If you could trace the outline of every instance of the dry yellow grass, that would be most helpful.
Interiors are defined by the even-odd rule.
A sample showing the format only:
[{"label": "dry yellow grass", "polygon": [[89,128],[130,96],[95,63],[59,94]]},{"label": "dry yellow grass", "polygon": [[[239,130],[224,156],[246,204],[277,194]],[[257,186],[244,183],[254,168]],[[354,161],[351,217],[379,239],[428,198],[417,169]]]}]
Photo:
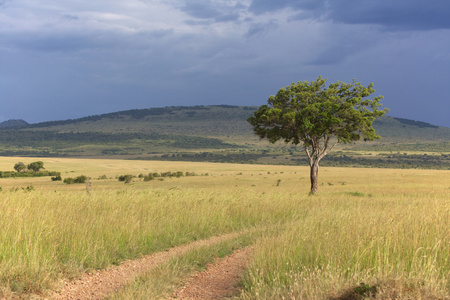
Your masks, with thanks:
[{"label": "dry yellow grass", "polygon": [[[5,296],[20,293],[38,292],[57,287],[59,278],[75,276],[86,269],[104,267],[127,259],[198,239],[255,226],[266,225],[272,228],[263,239],[257,241],[256,255],[247,274],[242,299],[277,298],[319,299],[341,296],[363,282],[369,287],[376,286],[378,298],[395,291],[403,295],[423,297],[430,295],[439,297],[450,291],[447,275],[449,270],[450,171],[337,168],[321,168],[319,175],[319,196],[309,197],[308,167],[172,162],[104,160],[49,158],[9,158],[1,157],[0,171],[12,170],[15,163],[42,160],[46,169],[61,172],[63,178],[84,175],[92,178],[92,190],[88,196],[85,184],[67,185],[61,182],[52,182],[49,177],[0,179],[0,278],[1,292]],[[145,182],[137,177],[128,185],[114,178],[124,174],[138,175],[166,171],[186,171],[209,175],[166,179]],[[99,179],[103,174],[109,179]],[[32,184],[33,190],[25,191]]]}]

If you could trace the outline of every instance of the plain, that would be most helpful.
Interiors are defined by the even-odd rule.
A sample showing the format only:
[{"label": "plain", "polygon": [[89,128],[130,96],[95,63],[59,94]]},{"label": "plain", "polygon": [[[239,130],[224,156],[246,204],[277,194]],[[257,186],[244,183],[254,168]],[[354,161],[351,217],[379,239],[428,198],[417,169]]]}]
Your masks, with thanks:
[{"label": "plain", "polygon": [[[319,172],[319,195],[308,197],[309,185],[308,166],[286,166],[92,159],[34,158],[1,157],[0,171],[12,171],[15,163],[42,160],[47,170],[60,172],[63,178],[84,175],[90,177],[91,186],[51,181],[49,177],[0,179],[0,296],[9,297],[36,295],[45,296],[52,290],[59,290],[63,279],[72,279],[89,270],[104,268],[123,261],[197,240],[252,228],[260,232],[244,244],[254,244],[256,250],[243,278],[241,295],[235,296],[244,299],[345,299],[346,295],[364,295],[371,293],[380,298],[445,298],[450,292],[449,274],[450,224],[450,170],[417,170],[346,168],[321,168]],[[152,172],[188,172],[192,175],[144,181],[143,176]],[[135,178],[128,184],[118,181],[117,176],[131,174]],[[171,289],[160,289],[170,294]],[[136,289],[145,290],[140,284]]]}]

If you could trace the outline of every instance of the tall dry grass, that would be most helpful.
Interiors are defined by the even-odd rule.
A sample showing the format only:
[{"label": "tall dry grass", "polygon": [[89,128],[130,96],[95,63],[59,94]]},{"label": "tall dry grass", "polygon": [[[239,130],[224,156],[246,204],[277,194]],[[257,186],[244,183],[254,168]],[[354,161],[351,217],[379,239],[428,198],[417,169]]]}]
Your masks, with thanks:
[{"label": "tall dry grass", "polygon": [[274,223],[289,219],[295,209],[290,201],[282,201],[275,206],[271,195],[255,194],[251,191],[238,190],[222,193],[204,190],[184,189],[160,191],[151,189],[129,189],[125,190],[101,191],[91,191],[89,195],[85,192],[20,191],[16,192],[5,191],[1,192],[0,208],[0,283],[8,289],[17,292],[38,292],[51,287],[58,278],[75,276],[81,271],[105,267],[123,260],[158,251],[195,240],[247,228],[261,224]]},{"label": "tall dry grass", "polygon": [[297,220],[290,223],[275,236],[268,236],[257,242],[257,252],[245,278],[244,289],[241,299],[358,299],[371,293],[378,299],[444,299],[450,292],[449,280],[450,262],[450,199],[444,195],[437,194],[401,196],[365,196],[355,193],[346,195],[331,195],[312,197],[299,202]]},{"label": "tall dry grass", "polygon": [[[121,261],[195,240],[256,226],[267,225],[270,229],[263,238],[256,242],[256,254],[245,278],[242,299],[324,299],[343,296],[357,288],[371,292],[375,286],[378,298],[395,293],[418,298],[432,295],[439,297],[450,291],[448,277],[449,267],[450,171],[335,168],[321,168],[319,178],[319,196],[309,197],[308,168],[299,167],[221,164],[57,159],[44,159],[47,169],[63,172],[63,177],[83,175],[92,177],[92,189],[88,196],[84,185],[68,185],[45,178],[0,180],[0,261],[0,297],[20,293],[34,293],[56,287],[61,278],[72,278],[89,269],[102,268]],[[179,170],[209,175],[148,182],[136,179],[127,186],[113,178],[117,175]],[[37,159],[0,158],[0,167],[13,166],[15,162]],[[96,179],[103,174],[112,179],[102,180]],[[34,190],[21,189],[33,184]]]}]

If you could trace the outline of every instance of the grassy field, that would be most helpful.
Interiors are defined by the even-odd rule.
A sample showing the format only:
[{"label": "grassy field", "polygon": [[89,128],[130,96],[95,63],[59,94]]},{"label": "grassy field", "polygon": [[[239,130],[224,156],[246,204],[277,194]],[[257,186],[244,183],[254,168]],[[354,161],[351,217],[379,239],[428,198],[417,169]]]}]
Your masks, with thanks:
[{"label": "grassy field", "polygon": [[[125,260],[212,236],[254,228],[261,232],[245,242],[256,244],[256,251],[242,282],[241,299],[342,299],[351,293],[376,293],[377,297],[410,299],[439,297],[443,299],[450,293],[449,273],[450,269],[450,171],[341,168],[320,168],[319,196],[309,196],[309,171],[307,167],[176,162],[71,159],[55,158],[26,158],[0,157],[0,171],[12,171],[15,163],[42,160],[47,170],[61,172],[63,178],[84,175],[91,177],[92,189],[87,193],[85,184],[67,184],[51,181],[49,177],[0,179],[0,297],[35,294],[45,295],[46,291],[59,288],[63,278],[76,278],[83,271],[108,267]],[[166,171],[196,172],[197,176],[145,181],[138,175]],[[118,181],[116,177],[125,174],[137,176],[128,185]],[[147,291],[151,280],[143,280],[135,289]],[[170,288],[159,287],[163,291],[170,293]],[[226,249],[236,248],[227,244]]]}]

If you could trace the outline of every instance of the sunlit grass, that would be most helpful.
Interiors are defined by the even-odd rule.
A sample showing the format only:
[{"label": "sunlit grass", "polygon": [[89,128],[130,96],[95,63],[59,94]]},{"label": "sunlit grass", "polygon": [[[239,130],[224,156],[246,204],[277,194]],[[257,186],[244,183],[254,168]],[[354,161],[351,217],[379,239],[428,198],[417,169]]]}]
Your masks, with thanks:
[{"label": "sunlit grass", "polygon": [[289,224],[279,235],[266,237],[256,243],[257,249],[253,262],[246,275],[245,290],[241,296],[244,299],[326,299],[332,296],[337,298],[356,288],[362,283],[369,287],[375,287],[379,298],[415,299],[446,295],[449,291],[448,275],[450,268],[449,254],[450,200],[437,194],[402,196],[380,196],[364,197],[345,195],[309,197],[299,210],[303,211],[303,216]]},{"label": "sunlit grass", "polygon": [[[75,277],[82,271],[106,267],[124,260],[161,250],[192,241],[239,230],[262,224],[282,222],[290,217],[294,211],[294,204],[289,201],[283,201],[287,195],[275,201],[271,194],[266,194],[237,186],[228,187],[226,194],[223,187],[215,189],[209,187],[205,180],[215,181],[213,176],[199,176],[193,179],[187,178],[168,179],[162,182],[138,182],[126,185],[116,180],[106,182],[108,188],[99,188],[94,182],[94,187],[88,195],[83,184],[70,188],[60,183],[44,183],[40,177],[33,182],[37,188],[31,191],[5,189],[1,192],[0,205],[0,253],[0,282],[10,290],[18,292],[38,292],[52,287],[59,277]],[[28,184],[28,181],[12,180],[13,184],[18,186]],[[189,182],[194,183],[198,187],[189,187]]]},{"label": "sunlit grass", "polygon": [[[450,292],[448,279],[449,265],[450,171],[337,168],[321,168],[319,172],[319,195],[309,197],[308,167],[169,162],[70,159],[54,158],[4,158],[0,160],[0,170],[11,170],[15,163],[42,160],[47,170],[62,172],[62,178],[83,175],[91,177],[92,187],[88,195],[85,184],[67,185],[61,182],[52,182],[49,177],[0,179],[0,295],[7,297],[14,293],[38,293],[50,288],[57,288],[60,278],[73,278],[87,270],[106,267],[122,261],[200,239],[257,226],[273,228],[256,241],[256,251],[245,278],[242,299],[275,299],[280,298],[325,299],[342,295],[363,283],[369,287],[376,286],[379,298],[395,291],[400,295],[439,296]],[[145,182],[137,177],[128,185],[118,181],[115,176],[127,174],[137,175],[167,171],[195,172],[198,176],[165,179]],[[99,179],[103,174],[108,179]]]}]

